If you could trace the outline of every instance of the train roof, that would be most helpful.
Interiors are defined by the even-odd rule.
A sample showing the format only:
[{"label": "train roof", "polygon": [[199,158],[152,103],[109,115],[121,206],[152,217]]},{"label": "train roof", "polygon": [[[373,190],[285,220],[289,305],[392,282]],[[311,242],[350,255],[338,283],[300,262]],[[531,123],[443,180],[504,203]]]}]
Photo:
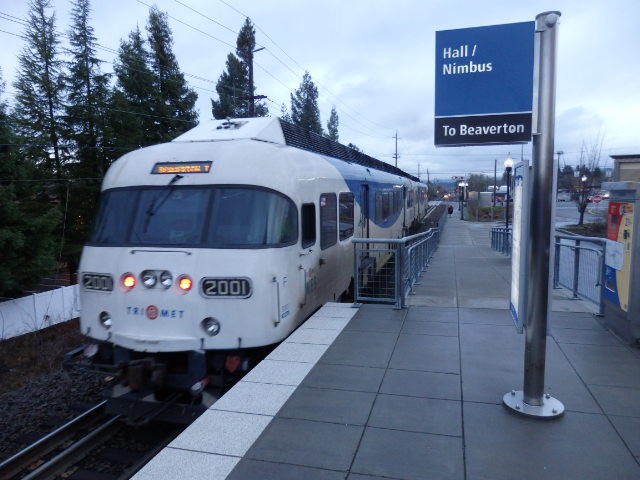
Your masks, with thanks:
[{"label": "train roof", "polygon": [[172,141],[176,143],[185,142],[203,142],[248,139],[286,145],[292,147],[324,155],[341,160],[408,178],[419,183],[419,179],[394,166],[376,159],[356,150],[292,124],[279,118],[266,117],[258,118],[245,118],[205,121]]}]

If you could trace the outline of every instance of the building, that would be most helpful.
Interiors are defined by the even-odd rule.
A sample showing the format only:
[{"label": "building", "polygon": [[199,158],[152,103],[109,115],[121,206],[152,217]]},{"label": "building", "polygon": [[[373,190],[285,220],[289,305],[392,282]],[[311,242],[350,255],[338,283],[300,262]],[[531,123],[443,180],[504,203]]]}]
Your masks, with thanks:
[{"label": "building", "polygon": [[613,181],[633,181],[640,182],[640,154],[630,154],[626,155],[610,155],[614,162]]}]

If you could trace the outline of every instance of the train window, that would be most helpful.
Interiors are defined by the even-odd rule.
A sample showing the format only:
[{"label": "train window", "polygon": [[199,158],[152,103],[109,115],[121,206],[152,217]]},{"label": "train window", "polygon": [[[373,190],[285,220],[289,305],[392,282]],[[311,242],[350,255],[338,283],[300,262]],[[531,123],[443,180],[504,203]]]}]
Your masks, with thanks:
[{"label": "train window", "polygon": [[209,190],[204,188],[180,188],[172,187],[170,188],[141,190],[137,211],[133,222],[130,241],[134,244],[161,244],[170,245],[201,244],[203,226],[209,201]]},{"label": "train window", "polygon": [[297,211],[292,201],[280,194],[260,189],[239,187],[235,188],[214,188],[207,241],[210,246],[225,248],[248,248],[291,245],[297,242]]},{"label": "train window", "polygon": [[241,187],[174,187],[121,189],[105,192],[102,197],[100,209],[90,243],[104,245],[148,245],[167,246],[176,245],[198,247],[229,248],[253,248],[278,247],[296,244],[298,236],[298,219],[295,204],[284,195],[264,189]]},{"label": "train window", "polygon": [[341,241],[353,236],[354,230],[354,195],[350,191],[345,193],[340,193],[339,198],[339,221],[340,239]]},{"label": "train window", "polygon": [[320,195],[320,237],[321,251],[332,246],[337,243],[337,204],[336,195],[333,193],[328,193]]},{"label": "train window", "polygon": [[303,204],[301,208],[301,215],[302,235],[301,244],[302,248],[308,248],[316,243],[316,229],[315,208],[315,204],[311,203],[307,204]]},{"label": "train window", "polygon": [[90,243],[95,243],[103,245],[118,245],[126,243],[128,235],[128,228],[130,220],[126,213],[131,211],[130,206],[137,203],[138,190],[132,190],[124,189],[104,192],[101,198],[100,205],[90,240]]}]

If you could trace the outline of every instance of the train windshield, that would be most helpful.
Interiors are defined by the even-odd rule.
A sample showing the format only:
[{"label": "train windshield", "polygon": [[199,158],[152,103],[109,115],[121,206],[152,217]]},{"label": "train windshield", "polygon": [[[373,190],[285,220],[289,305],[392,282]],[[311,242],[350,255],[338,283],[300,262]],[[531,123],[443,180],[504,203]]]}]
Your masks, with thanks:
[{"label": "train windshield", "polygon": [[247,187],[189,187],[169,186],[167,187],[114,189],[103,193],[100,209],[89,244],[111,246],[121,245],[142,246],[173,246],[223,248],[258,248],[294,245],[298,239],[297,210],[294,203],[283,195],[270,190]]}]

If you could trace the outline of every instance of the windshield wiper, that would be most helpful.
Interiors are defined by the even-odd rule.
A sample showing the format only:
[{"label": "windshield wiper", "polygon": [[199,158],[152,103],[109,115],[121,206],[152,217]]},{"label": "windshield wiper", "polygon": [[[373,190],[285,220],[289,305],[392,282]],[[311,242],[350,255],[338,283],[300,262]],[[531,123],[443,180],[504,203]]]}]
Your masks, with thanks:
[{"label": "windshield wiper", "polygon": [[[145,213],[147,216],[144,223],[143,233],[146,233],[152,216],[154,216],[161,207],[166,201],[169,197],[172,192],[173,188],[169,188],[169,189],[165,191],[163,196],[156,206],[157,197],[153,199]],[[183,177],[183,175],[176,174],[171,180],[168,184],[169,187],[173,187],[175,183]]]}]

